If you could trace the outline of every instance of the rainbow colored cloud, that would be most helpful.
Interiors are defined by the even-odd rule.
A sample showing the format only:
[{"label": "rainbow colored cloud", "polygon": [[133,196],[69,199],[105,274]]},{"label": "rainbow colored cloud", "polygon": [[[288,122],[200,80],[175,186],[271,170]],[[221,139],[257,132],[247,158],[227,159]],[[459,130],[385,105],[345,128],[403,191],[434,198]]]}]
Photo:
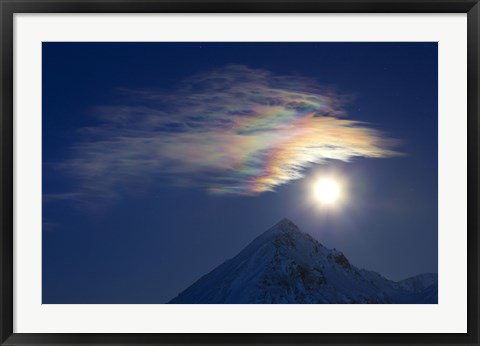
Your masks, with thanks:
[{"label": "rainbow colored cloud", "polygon": [[141,91],[123,90],[125,100],[123,106],[105,106],[96,108],[102,124],[80,131],[85,138],[74,147],[74,157],[61,165],[80,180],[82,194],[115,195],[126,186],[142,186],[147,182],[166,181],[170,184],[200,188],[215,194],[253,195],[268,191],[274,191],[276,187],[302,177],[305,168],[331,159],[347,161],[354,157],[388,157],[396,154],[391,148],[394,142],[384,138],[380,132],[369,128],[363,123],[347,119],[343,116],[341,99],[333,93],[318,86],[314,79],[295,76],[280,76],[261,69],[254,69],[241,65],[229,65],[204,73],[199,73],[180,82],[176,89],[168,91],[145,90]]}]

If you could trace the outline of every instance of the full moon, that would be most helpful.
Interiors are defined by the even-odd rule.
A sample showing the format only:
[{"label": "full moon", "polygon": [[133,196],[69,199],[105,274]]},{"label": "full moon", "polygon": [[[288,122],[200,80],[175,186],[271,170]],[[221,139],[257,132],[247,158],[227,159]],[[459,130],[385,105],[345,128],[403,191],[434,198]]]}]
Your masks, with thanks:
[{"label": "full moon", "polygon": [[317,200],[323,204],[331,205],[338,201],[341,195],[341,191],[339,183],[333,179],[328,178],[322,179],[317,182],[314,187],[314,193]]}]

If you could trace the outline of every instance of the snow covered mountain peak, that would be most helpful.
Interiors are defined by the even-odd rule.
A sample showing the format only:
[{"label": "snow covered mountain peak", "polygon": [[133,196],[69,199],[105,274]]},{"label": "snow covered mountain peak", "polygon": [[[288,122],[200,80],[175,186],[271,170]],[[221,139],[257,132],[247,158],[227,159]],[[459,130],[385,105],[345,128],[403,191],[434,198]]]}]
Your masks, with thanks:
[{"label": "snow covered mountain peak", "polygon": [[282,231],[300,231],[297,225],[295,225],[292,221],[287,218],[283,218],[275,225],[271,228],[276,229]]},{"label": "snow covered mountain peak", "polygon": [[281,220],[262,234],[260,237],[264,235],[265,241],[269,241],[266,238],[271,237],[287,236],[286,235],[286,234],[290,234],[291,235],[296,234],[299,236],[304,233],[299,229],[297,225],[296,225],[290,220],[286,218],[284,218]]},{"label": "snow covered mountain peak", "polygon": [[377,273],[357,268],[350,263],[343,253],[335,249],[329,249],[323,246],[309,234],[302,231],[290,220],[285,218],[255,239],[238,254],[201,278],[168,303],[275,303],[437,303],[437,283],[435,274],[424,274],[398,282],[390,281]]}]

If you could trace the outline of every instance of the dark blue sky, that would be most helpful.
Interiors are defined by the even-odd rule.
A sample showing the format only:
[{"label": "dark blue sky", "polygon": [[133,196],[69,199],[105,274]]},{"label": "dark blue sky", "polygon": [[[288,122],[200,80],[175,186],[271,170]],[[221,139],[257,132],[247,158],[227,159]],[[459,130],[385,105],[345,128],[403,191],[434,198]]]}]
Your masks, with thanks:
[{"label": "dark blue sky", "polygon": [[[234,256],[254,238],[281,219],[287,217],[326,246],[341,250],[354,265],[376,271],[390,279],[397,280],[425,272],[437,272],[437,43],[43,43],[43,228],[42,261],[43,303],[164,303],[225,260]],[[347,119],[366,122],[368,127],[379,130],[387,137],[401,140],[395,149],[405,155],[383,158],[356,157],[348,163],[334,160],[312,166],[304,172],[305,178],[291,181],[276,188],[276,192],[265,192],[255,196],[210,194],[201,188],[170,185],[168,179],[161,177],[145,184],[137,176],[130,185],[108,185],[94,191],[100,195],[108,188],[116,190],[114,197],[94,196],[69,198],[80,189],[88,189],[64,167],[79,155],[78,143],[88,143],[105,123],[97,109],[107,106],[117,111],[131,104],[142,107],[130,94],[147,90],[172,90],[193,75],[228,65],[236,64],[282,76],[304,76],[349,98],[343,106]],[[306,202],[310,193],[309,181],[325,172],[335,172],[349,182],[348,201],[336,213],[325,212]],[[114,170],[94,179],[112,181],[117,177]],[[108,129],[100,134],[104,140],[112,130]],[[93,134],[84,128],[96,129]],[[87,186],[96,183],[88,179]]]}]

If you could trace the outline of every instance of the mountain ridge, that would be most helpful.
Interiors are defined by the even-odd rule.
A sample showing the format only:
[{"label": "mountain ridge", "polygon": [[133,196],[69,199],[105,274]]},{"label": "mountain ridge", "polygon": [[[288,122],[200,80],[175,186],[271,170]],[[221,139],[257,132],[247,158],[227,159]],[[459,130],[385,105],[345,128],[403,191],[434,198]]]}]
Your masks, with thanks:
[{"label": "mountain ridge", "polygon": [[415,303],[434,304],[438,300],[437,275],[432,273],[422,274],[396,282],[387,279],[378,273],[358,268],[351,264],[342,252],[335,249],[328,249],[306,232],[301,231],[291,220],[284,218],[257,237],[235,256],[216,267],[167,303],[174,304],[252,304],[289,303],[297,304],[312,303],[320,304],[335,303],[340,304],[353,303]]}]

